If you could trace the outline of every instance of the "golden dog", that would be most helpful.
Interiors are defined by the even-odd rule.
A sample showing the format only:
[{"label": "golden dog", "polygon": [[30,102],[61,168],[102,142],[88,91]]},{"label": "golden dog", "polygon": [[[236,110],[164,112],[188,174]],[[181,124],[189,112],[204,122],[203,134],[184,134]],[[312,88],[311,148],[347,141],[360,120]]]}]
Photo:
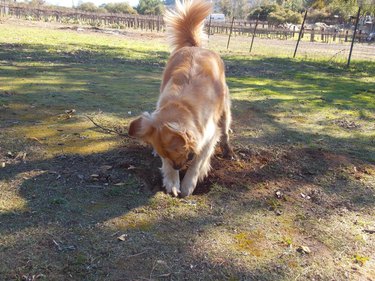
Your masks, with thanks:
[{"label": "golden dog", "polygon": [[[207,2],[197,1],[176,2],[176,12],[168,11],[165,16],[169,41],[173,50],[164,71],[156,110],[151,114],[146,112],[130,123],[129,135],[138,138],[152,145],[162,161],[163,184],[167,191],[175,196],[179,194],[184,197],[192,194],[198,181],[203,179],[208,173],[210,169],[210,159],[214,152],[215,147],[221,136],[221,147],[225,156],[233,156],[229,143],[229,130],[231,119],[229,91],[225,79],[225,71],[224,64],[218,54],[201,47],[201,39],[204,21],[211,11],[211,4]],[[180,185],[179,170],[188,164],[188,168]]]}]

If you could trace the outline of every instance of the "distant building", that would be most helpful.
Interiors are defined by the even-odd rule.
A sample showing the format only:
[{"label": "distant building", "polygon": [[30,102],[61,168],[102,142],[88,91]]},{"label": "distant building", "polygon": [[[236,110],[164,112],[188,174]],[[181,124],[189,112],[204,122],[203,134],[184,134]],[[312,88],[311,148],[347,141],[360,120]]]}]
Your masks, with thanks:
[{"label": "distant building", "polygon": [[375,17],[373,16],[367,15],[360,18],[358,23],[359,25],[358,29],[362,31],[364,33],[371,34],[369,33],[375,32]]}]

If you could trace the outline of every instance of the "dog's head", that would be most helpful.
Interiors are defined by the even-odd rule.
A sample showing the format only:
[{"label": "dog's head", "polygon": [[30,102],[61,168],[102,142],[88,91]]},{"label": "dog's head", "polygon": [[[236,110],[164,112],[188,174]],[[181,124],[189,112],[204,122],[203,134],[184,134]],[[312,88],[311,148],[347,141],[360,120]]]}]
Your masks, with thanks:
[{"label": "dog's head", "polygon": [[129,135],[140,139],[147,143],[151,144],[161,158],[165,158],[172,165],[174,169],[178,170],[184,167],[188,162],[194,158],[195,152],[195,143],[194,138],[191,133],[182,128],[178,123],[173,122],[169,122],[156,126],[151,114],[145,113],[130,123],[129,131]]}]

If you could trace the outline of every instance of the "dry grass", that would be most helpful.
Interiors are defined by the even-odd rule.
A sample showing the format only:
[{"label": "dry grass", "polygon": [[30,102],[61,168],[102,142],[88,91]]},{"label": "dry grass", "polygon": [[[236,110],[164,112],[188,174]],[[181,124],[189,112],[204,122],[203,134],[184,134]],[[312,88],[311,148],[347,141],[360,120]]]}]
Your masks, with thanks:
[{"label": "dry grass", "polygon": [[[31,26],[25,27],[2,23],[0,29],[0,280],[311,280],[375,280],[375,237],[371,231],[375,229],[374,103],[372,97],[375,86],[374,62],[354,61],[352,70],[348,71],[336,64],[327,64],[323,57],[313,61],[293,60],[283,57],[249,56],[237,51],[227,53],[220,48],[221,40],[213,48],[223,52],[233,99],[234,126],[233,141],[239,161],[222,160],[219,150],[213,161],[213,171],[207,179],[199,185],[194,196],[184,199],[172,198],[161,191],[159,160],[151,155],[150,149],[132,141],[104,133],[85,118],[85,114],[97,114],[101,109],[100,122],[109,126],[115,124],[125,126],[132,117],[145,110],[153,110],[161,74],[168,52],[160,36],[129,34],[119,36]],[[65,112],[75,108],[75,113]]]}]

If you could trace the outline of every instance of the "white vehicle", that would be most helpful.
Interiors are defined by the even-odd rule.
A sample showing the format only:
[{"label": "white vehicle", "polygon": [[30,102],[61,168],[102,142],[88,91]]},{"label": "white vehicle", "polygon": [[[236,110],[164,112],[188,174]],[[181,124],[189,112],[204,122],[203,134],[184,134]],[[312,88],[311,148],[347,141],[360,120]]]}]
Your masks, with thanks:
[{"label": "white vehicle", "polygon": [[210,21],[210,17],[211,18],[211,22],[225,22],[225,16],[224,14],[220,14],[214,13],[207,17],[207,21]]}]

